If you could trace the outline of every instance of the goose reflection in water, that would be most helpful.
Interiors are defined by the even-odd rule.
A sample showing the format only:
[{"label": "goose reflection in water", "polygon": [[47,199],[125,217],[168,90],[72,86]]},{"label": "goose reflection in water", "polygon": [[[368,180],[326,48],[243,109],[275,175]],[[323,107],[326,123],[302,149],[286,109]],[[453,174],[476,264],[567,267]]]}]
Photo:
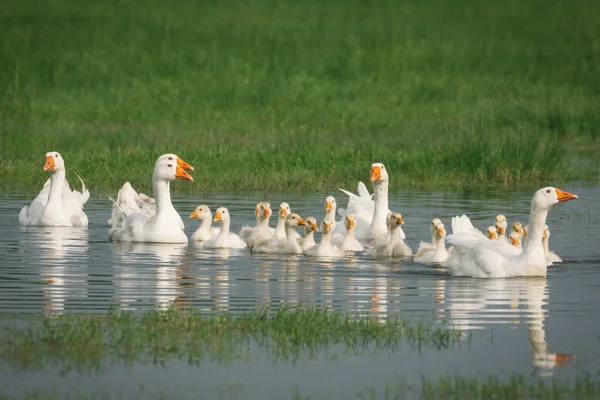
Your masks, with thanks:
[{"label": "goose reflection in water", "polygon": [[225,311],[229,309],[230,305],[231,288],[230,265],[229,260],[233,257],[244,254],[244,250],[226,248],[212,249],[206,249],[200,244],[194,244],[191,248],[191,258],[204,260],[202,264],[209,266],[201,270],[203,277],[189,277],[188,284],[195,285],[195,289],[194,294],[200,297],[201,306],[198,308],[203,311]]},{"label": "goose reflection in water", "polygon": [[39,273],[43,284],[44,309],[47,314],[60,314],[64,313],[66,299],[77,299],[82,301],[88,297],[88,233],[86,229],[70,227],[29,227],[20,229],[28,234],[22,237],[23,248],[34,250],[29,253],[31,257],[31,265],[41,265]]},{"label": "goose reflection in water", "polygon": [[503,279],[475,280],[455,279],[447,281],[447,289],[445,295],[446,308],[450,314],[450,322],[457,329],[466,330],[483,328],[483,324],[490,323],[505,323],[518,324],[522,318],[526,320],[529,343],[530,343],[532,363],[536,369],[535,373],[546,376],[553,374],[554,368],[572,364],[574,359],[573,355],[550,352],[545,337],[544,322],[548,311],[543,307],[547,304],[548,294],[546,278],[529,278],[527,279]]}]

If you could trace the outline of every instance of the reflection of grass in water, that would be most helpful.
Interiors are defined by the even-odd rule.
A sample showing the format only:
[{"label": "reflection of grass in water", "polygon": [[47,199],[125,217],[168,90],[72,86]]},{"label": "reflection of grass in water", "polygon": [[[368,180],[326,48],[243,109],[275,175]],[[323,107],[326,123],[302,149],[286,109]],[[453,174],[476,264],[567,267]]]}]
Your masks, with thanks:
[{"label": "reflection of grass in water", "polygon": [[72,369],[101,369],[106,363],[122,362],[127,364],[135,362],[161,364],[170,360],[181,359],[195,365],[207,359],[225,363],[248,359],[251,343],[267,350],[274,361],[287,362],[324,352],[330,357],[338,357],[338,353],[328,354],[328,350],[335,345],[335,352],[355,353],[397,349],[403,341],[417,348],[428,346],[439,349],[447,348],[460,339],[463,334],[450,328],[441,328],[428,323],[409,323],[400,318],[386,320],[382,323],[370,318],[356,318],[348,314],[336,313],[314,308],[287,309],[281,308],[272,314],[257,312],[235,315],[225,313],[205,316],[192,312],[183,316],[175,310],[155,311],[139,315],[131,313],[112,312],[105,316],[74,316],[64,315],[35,322],[26,328],[4,327],[0,335],[0,358],[15,368],[27,369],[59,364],[64,373]]},{"label": "reflection of grass in water", "polygon": [[148,192],[153,162],[160,153],[175,152],[196,166],[193,185],[177,185],[184,189],[314,189],[354,185],[358,178],[366,179],[371,161],[388,163],[393,184],[417,183],[434,185],[536,183],[558,178],[597,176],[598,170],[569,166],[568,157],[585,147],[597,154],[600,129],[599,65],[595,58],[599,41],[595,29],[600,2],[575,0],[578,6],[559,0],[538,1],[525,8],[519,0],[496,2],[475,0],[404,2],[384,0],[373,2],[339,0],[321,1],[268,0],[214,2],[181,0],[169,5],[159,0],[148,0],[144,11],[135,2],[62,0],[10,2],[0,12],[0,155],[0,187],[14,189],[39,187],[44,152],[52,150],[62,151],[71,172],[80,172],[91,188],[115,190],[127,179]]}]

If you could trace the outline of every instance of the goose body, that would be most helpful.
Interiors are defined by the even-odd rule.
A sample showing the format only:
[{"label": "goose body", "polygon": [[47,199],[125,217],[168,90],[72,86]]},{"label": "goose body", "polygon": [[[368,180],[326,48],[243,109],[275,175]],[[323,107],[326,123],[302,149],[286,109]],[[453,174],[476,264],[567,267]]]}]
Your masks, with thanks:
[{"label": "goose body", "polygon": [[224,207],[221,207],[216,210],[214,222],[220,222],[220,230],[219,234],[213,237],[205,243],[204,247],[209,248],[232,248],[237,249],[246,248],[247,245],[237,234],[230,232],[230,228],[231,218],[228,209]]},{"label": "goose body", "polygon": [[198,206],[189,216],[190,219],[195,218],[201,221],[201,225],[194,233],[191,238],[192,242],[203,241],[207,241],[211,239],[220,233],[220,228],[211,226],[212,222],[212,213],[209,207],[203,204]]},{"label": "goose body", "polygon": [[322,234],[321,241],[316,245],[307,250],[305,254],[312,256],[321,257],[340,257],[344,255],[344,251],[340,248],[334,245],[331,240],[332,238],[332,222],[329,218],[325,218],[322,223]]},{"label": "goose body", "polygon": [[389,213],[386,218],[386,224],[388,228],[388,232],[385,236],[378,239],[373,242],[373,246],[369,250],[369,255],[375,258],[402,257],[408,257],[412,256],[412,251],[408,245],[404,242],[403,233],[400,226],[404,224],[402,217],[399,213]]},{"label": "goose body", "polygon": [[240,231],[240,236],[247,244],[251,251],[254,251],[254,247],[262,245],[274,238],[273,230],[269,226],[269,221],[272,214],[271,208],[269,202],[262,202],[257,204],[255,213],[256,215],[257,223],[256,227],[251,227],[245,226]]},{"label": "goose body", "polygon": [[71,190],[67,181],[64,160],[58,152],[47,152],[43,170],[50,172],[50,177],[45,183],[42,189],[29,206],[24,206],[19,213],[19,224],[27,226],[66,227],[88,227],[88,218],[83,210],[83,206],[89,198],[90,194],[82,180],[80,179],[82,186],[81,192],[75,190]]},{"label": "goose body", "polygon": [[434,244],[434,246],[422,247],[421,245],[414,256],[414,261],[425,264],[444,263],[447,259],[449,255],[444,242],[446,235],[445,226],[441,222],[436,225],[436,234]]},{"label": "goose body", "polygon": [[300,225],[304,226],[307,224],[297,213],[289,213],[285,218],[285,226],[286,238],[282,240],[275,238],[258,245],[254,245],[252,251],[259,253],[297,254],[302,254],[303,251],[301,246],[298,242],[296,228]]},{"label": "goose body", "polygon": [[109,232],[109,240],[117,242],[157,243],[187,243],[188,239],[183,230],[184,223],[172,204],[170,194],[170,182],[177,179],[193,181],[193,178],[185,171],[194,169],[174,154],[165,154],[156,160],[152,181],[156,212],[152,213],[150,208],[137,208],[133,205],[135,201],[132,197],[128,197],[132,192],[124,185],[126,191],[120,191],[117,199],[113,204],[113,209]]},{"label": "goose body", "polygon": [[344,251],[363,251],[364,247],[355,237],[354,229],[355,225],[355,218],[353,214],[347,213],[344,219],[344,223],[346,228],[346,231],[345,235],[340,235],[334,236],[332,240],[333,244],[340,248]]},{"label": "goose body", "polygon": [[[371,167],[370,180],[373,186],[373,195],[371,196],[363,183],[359,182],[357,190],[358,196],[342,189],[339,189],[350,197],[349,198],[346,210],[340,209],[338,213],[343,216],[347,213],[353,213],[356,219],[355,235],[357,239],[366,240],[371,240],[387,235],[386,220],[386,216],[391,212],[388,208],[388,197],[389,177],[384,165],[380,163],[373,163]],[[406,239],[401,227],[397,234]],[[333,233],[343,233],[343,227],[340,227]]]},{"label": "goose body", "polygon": [[577,198],[578,196],[550,187],[538,190],[533,196],[529,221],[529,233],[527,241],[522,250],[503,241],[489,240],[477,230],[473,228],[469,218],[465,216],[453,218],[453,235],[448,236],[447,242],[453,246],[453,251],[446,264],[452,275],[480,278],[504,278],[522,276],[546,276],[547,270],[547,263],[542,244],[542,239],[546,218],[549,211],[556,204]]}]

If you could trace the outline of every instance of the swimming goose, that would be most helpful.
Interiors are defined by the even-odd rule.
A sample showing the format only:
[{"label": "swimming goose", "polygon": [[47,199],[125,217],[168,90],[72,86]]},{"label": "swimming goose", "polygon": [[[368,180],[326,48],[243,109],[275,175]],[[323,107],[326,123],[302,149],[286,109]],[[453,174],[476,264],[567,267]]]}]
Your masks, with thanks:
[{"label": "swimming goose", "polygon": [[19,224],[27,226],[84,227],[88,227],[88,219],[83,210],[83,206],[89,198],[90,194],[80,177],[82,188],[81,193],[75,190],[71,190],[67,181],[64,160],[58,152],[47,152],[43,170],[50,173],[50,177],[45,183],[38,195],[29,206],[24,206],[19,213]]},{"label": "swimming goose", "polygon": [[547,187],[537,191],[533,196],[529,221],[530,230],[527,241],[522,250],[502,241],[491,241],[474,228],[467,216],[453,217],[453,235],[448,236],[446,241],[455,247],[448,261],[447,265],[452,275],[482,278],[504,278],[522,276],[546,276],[547,270],[547,263],[542,243],[542,239],[546,218],[551,208],[558,203],[576,199],[576,195],[551,187]]},{"label": "swimming goose", "polygon": [[205,243],[205,248],[236,248],[238,249],[247,247],[246,243],[236,234],[230,232],[230,228],[231,218],[228,209],[224,207],[221,207],[216,210],[214,222],[220,222],[220,231],[218,235],[213,237]]},{"label": "swimming goose", "polygon": [[301,244],[302,251],[305,251],[312,247],[316,245],[314,237],[314,232],[318,232],[317,220],[312,216],[305,219],[306,224],[305,229],[305,237],[302,239]]},{"label": "swimming goose", "polygon": [[286,215],[284,220],[286,236],[285,240],[281,240],[274,238],[261,244],[255,244],[251,250],[258,253],[268,253],[291,254],[302,254],[303,250],[297,240],[296,229],[299,226],[306,226],[307,222],[302,219],[297,213],[291,213]]},{"label": "swimming goose", "polygon": [[112,225],[108,232],[110,241],[153,243],[187,243],[188,239],[183,230],[184,226],[180,216],[172,205],[170,193],[170,182],[177,179],[192,181],[194,180],[183,168],[191,169],[191,166],[172,154],[160,156],[156,161],[152,180],[153,184],[153,190],[156,206],[156,213],[152,216],[134,208],[119,208],[125,203],[119,197],[113,204],[113,217],[111,221]]},{"label": "swimming goose", "polygon": [[189,219],[195,218],[201,221],[201,225],[194,233],[191,238],[192,241],[207,241],[219,234],[220,230],[218,227],[212,227],[212,213],[208,205],[204,204],[197,206],[195,210],[190,214]]},{"label": "swimming goose", "polygon": [[[345,210],[341,209],[337,212],[343,216],[348,212],[355,214],[356,222],[355,232],[358,239],[370,240],[387,235],[386,220],[387,214],[391,212],[388,208],[388,197],[389,177],[384,165],[380,163],[372,163],[371,168],[370,178],[373,188],[373,201],[366,187],[362,182],[359,182],[357,190],[359,195],[358,196],[345,190],[339,189],[349,196],[348,205]],[[398,235],[404,240],[406,237],[401,227],[399,227]],[[338,228],[335,233],[343,232],[343,228]]]},{"label": "swimming goose", "polygon": [[497,215],[495,220],[494,225],[497,231],[498,236],[498,240],[506,240],[506,233],[507,221],[505,216],[503,215]]},{"label": "swimming goose", "polygon": [[409,246],[404,241],[402,236],[401,226],[404,222],[400,213],[389,213],[386,218],[386,225],[388,228],[388,232],[386,236],[376,239],[373,243],[373,245],[369,251],[369,255],[376,258],[399,257],[408,257],[412,256],[412,252]]},{"label": "swimming goose", "polygon": [[335,198],[332,196],[327,196],[326,199],[325,205],[325,209],[326,213],[324,218],[329,218],[332,222],[332,228],[335,229],[336,225],[336,216],[337,206]]},{"label": "swimming goose", "polygon": [[[286,231],[285,222],[286,218],[291,212],[289,204],[283,201],[280,205],[280,210],[277,224],[274,233],[275,238],[279,240],[286,240]],[[301,236],[294,230],[296,238],[301,238]]]},{"label": "swimming goose", "polygon": [[363,251],[364,247],[355,237],[354,229],[355,225],[355,216],[351,213],[347,213],[344,219],[346,230],[345,235],[339,235],[335,236],[332,240],[333,244],[345,251]]},{"label": "swimming goose", "polygon": [[488,239],[493,240],[498,240],[498,234],[497,230],[495,226],[490,226],[486,228],[486,232],[485,234]]},{"label": "swimming goose", "polygon": [[445,241],[446,232],[444,224],[440,223],[436,225],[436,234],[434,244],[434,246],[424,247],[420,246],[417,252],[414,256],[414,261],[425,264],[437,263],[441,263],[445,262],[449,255],[449,254],[445,247]]},{"label": "swimming goose", "polygon": [[545,255],[547,260],[551,263],[560,263],[564,261],[557,255],[557,254],[550,250],[549,249],[549,242],[550,232],[549,228],[546,224],[545,227],[542,239],[542,243],[544,250]]},{"label": "swimming goose", "polygon": [[332,222],[329,218],[325,218],[322,223],[321,226],[322,235],[321,240],[317,245],[310,248],[304,253],[312,256],[323,257],[340,257],[344,255],[344,251],[338,247],[332,244],[331,240],[332,232]]}]

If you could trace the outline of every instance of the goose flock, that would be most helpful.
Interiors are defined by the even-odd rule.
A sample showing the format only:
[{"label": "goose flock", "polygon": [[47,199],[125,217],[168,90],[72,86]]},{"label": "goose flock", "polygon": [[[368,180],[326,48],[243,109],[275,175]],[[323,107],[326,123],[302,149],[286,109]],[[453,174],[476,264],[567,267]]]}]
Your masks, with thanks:
[{"label": "goose flock", "polygon": [[[363,182],[358,182],[357,194],[341,189],[349,198],[346,209],[337,208],[336,200],[332,195],[325,198],[325,216],[320,225],[314,217],[303,218],[292,211],[288,203],[280,203],[275,229],[270,226],[271,205],[265,201],[255,204],[256,226],[243,226],[239,233],[231,232],[231,215],[226,207],[215,209],[214,219],[211,209],[205,204],[199,205],[188,217],[200,220],[200,225],[190,239],[206,248],[247,248],[252,253],[297,254],[320,257],[341,257],[352,252],[364,252],[371,258],[411,258],[417,263],[445,266],[451,275],[481,278],[503,278],[523,276],[546,276],[548,266],[563,261],[549,247],[550,228],[545,224],[548,213],[552,207],[561,202],[577,199],[576,195],[551,187],[541,188],[533,195],[528,225],[515,221],[507,235],[508,220],[500,214],[484,233],[474,227],[466,215],[452,217],[451,222],[452,234],[447,235],[446,228],[439,218],[433,218],[430,226],[431,242],[421,242],[415,254],[405,242],[406,236],[402,228],[404,221],[400,213],[390,211],[388,203],[389,175],[383,163],[373,163],[370,170],[371,194]],[[152,179],[153,197],[139,193],[126,181],[113,201],[108,234],[109,240],[115,242],[158,243],[188,243],[188,238],[184,231],[184,222],[172,204],[169,183],[175,180],[194,181],[188,171],[194,171],[193,167],[174,154],[163,154],[156,160]],[[65,161],[58,152],[47,152],[43,170],[51,174],[42,189],[29,206],[24,206],[19,215],[20,225],[41,226],[88,227],[88,219],[82,208],[91,195],[80,177],[81,191],[71,190],[66,178]],[[321,232],[320,242],[315,241],[314,232]],[[303,227],[304,235],[297,233],[297,227]],[[335,221],[338,214],[342,220]]]}]

